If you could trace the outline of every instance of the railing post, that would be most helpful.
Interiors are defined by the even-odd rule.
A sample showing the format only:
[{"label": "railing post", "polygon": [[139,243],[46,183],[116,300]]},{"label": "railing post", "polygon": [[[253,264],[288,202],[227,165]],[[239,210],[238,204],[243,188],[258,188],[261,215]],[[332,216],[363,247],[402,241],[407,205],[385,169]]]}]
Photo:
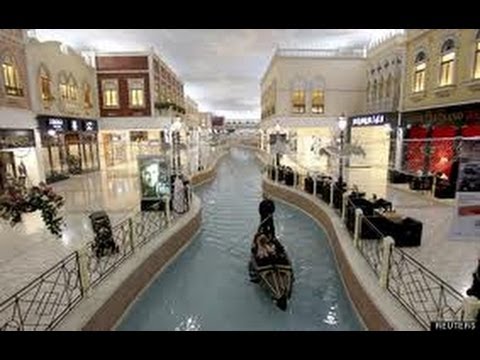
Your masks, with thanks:
[{"label": "railing post", "polygon": [[341,215],[342,223],[345,223],[346,211],[348,198],[348,194],[346,193],[345,192],[342,196],[342,211]]},{"label": "railing post", "polygon": [[380,285],[383,289],[387,289],[388,283],[388,277],[390,269],[390,262],[392,250],[395,243],[393,237],[388,236],[383,239],[383,246],[382,259],[380,273]]},{"label": "railing post", "polygon": [[333,207],[334,206],[333,202],[334,204],[334,191],[335,187],[333,179],[330,185],[330,207]]},{"label": "railing post", "polygon": [[464,298],[463,302],[462,311],[462,319],[460,320],[467,321],[475,321],[480,310],[480,300],[475,297],[471,296],[467,296],[469,297]]},{"label": "railing post", "polygon": [[193,193],[191,185],[191,183],[189,183],[188,186],[188,210],[190,210],[192,205]]},{"label": "railing post", "polygon": [[354,234],[354,246],[357,248],[359,248],[359,240],[361,232],[361,226],[362,222],[363,212],[360,208],[356,208],[355,211],[355,215]]},{"label": "railing post", "polygon": [[316,197],[317,193],[317,179],[316,175],[313,179],[313,196]]},{"label": "railing post", "polygon": [[80,283],[82,288],[83,295],[87,297],[90,293],[90,278],[88,268],[88,258],[87,253],[88,249],[88,245],[81,248],[77,251],[77,255],[79,270]]},{"label": "railing post", "polygon": [[167,228],[170,224],[170,196],[166,195],[164,199],[165,199],[165,213]]},{"label": "railing post", "polygon": [[131,248],[133,253],[135,251],[134,238],[133,221],[131,217],[128,220],[128,227],[129,235],[128,233],[130,246]]}]

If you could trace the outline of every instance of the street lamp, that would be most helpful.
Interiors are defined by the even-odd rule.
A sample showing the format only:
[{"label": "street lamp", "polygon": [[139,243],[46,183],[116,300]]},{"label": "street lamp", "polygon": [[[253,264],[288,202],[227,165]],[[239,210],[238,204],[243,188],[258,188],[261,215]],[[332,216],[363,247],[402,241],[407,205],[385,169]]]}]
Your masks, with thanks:
[{"label": "street lamp", "polygon": [[172,145],[172,153],[174,173],[180,172],[179,171],[181,166],[180,159],[179,147],[180,137],[180,133],[179,133],[182,127],[181,120],[180,122],[180,117],[176,117],[174,123],[170,125],[170,130]]},{"label": "street lamp", "polygon": [[343,171],[344,165],[343,160],[344,150],[344,146],[345,130],[347,126],[347,119],[344,114],[345,113],[342,113],[338,120],[338,127],[340,131],[340,141],[339,162],[339,168],[338,185],[341,187],[343,183]]}]

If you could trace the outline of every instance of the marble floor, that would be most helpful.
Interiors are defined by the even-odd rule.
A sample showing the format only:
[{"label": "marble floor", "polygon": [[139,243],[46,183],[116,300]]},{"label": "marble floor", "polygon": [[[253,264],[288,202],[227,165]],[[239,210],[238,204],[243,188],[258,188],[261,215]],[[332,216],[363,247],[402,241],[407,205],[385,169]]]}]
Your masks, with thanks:
[{"label": "marble floor", "polygon": [[51,185],[66,201],[63,211],[65,222],[64,230],[61,238],[56,238],[46,230],[39,214],[35,213],[24,215],[22,222],[13,228],[5,221],[0,221],[0,302],[6,299],[63,258],[94,238],[88,216],[92,211],[105,210],[108,214],[113,224],[118,223],[139,209],[139,193],[136,173],[132,166],[120,166],[114,169],[75,176],[67,180]]},{"label": "marble floor", "polygon": [[[51,185],[53,189],[65,199],[65,205],[62,211],[64,216],[65,224],[61,238],[57,238],[49,233],[45,227],[39,213],[27,214],[23,216],[23,221],[13,228],[5,221],[0,220],[0,303],[26,285],[68,255],[93,239],[93,234],[88,216],[95,211],[103,210],[108,213],[113,226],[140,210],[140,195],[137,162],[130,162],[117,165],[108,169],[86,174],[73,176],[69,179]],[[204,150],[201,164],[208,168],[217,155],[215,151]],[[194,151],[187,154],[192,158],[196,159],[195,164],[199,161],[193,155]],[[188,173],[194,173],[193,168]],[[184,164],[184,171],[188,168]]]}]

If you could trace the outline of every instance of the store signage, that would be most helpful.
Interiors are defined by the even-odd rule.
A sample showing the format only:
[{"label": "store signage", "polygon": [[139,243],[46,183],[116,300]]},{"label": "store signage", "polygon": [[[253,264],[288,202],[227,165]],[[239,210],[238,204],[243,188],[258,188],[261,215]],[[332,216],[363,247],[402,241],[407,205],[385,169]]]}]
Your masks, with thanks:
[{"label": "store signage", "polygon": [[35,147],[35,143],[34,134],[32,130],[0,130],[0,149],[22,148],[25,147]]},{"label": "store signage", "polygon": [[363,116],[352,118],[352,126],[360,126],[379,125],[384,124],[385,120],[385,116],[382,114],[376,114],[378,115],[373,115]]},{"label": "store signage", "polygon": [[480,238],[480,141],[475,139],[470,140],[464,139],[460,153],[459,175],[457,179],[456,206],[452,223],[451,234],[451,239],[455,240],[459,239],[464,240],[470,240],[478,242]]},{"label": "store signage", "polygon": [[96,122],[94,121],[84,121],[84,131],[96,131],[97,127],[96,126]]},{"label": "store signage", "polygon": [[75,132],[79,130],[78,120],[71,120],[70,123],[70,129],[68,130],[72,131],[76,131]]},{"label": "store signage", "polygon": [[49,120],[48,118],[47,125],[48,129],[52,129],[56,131],[63,131],[65,126],[65,123],[63,119],[55,118],[50,118]]}]

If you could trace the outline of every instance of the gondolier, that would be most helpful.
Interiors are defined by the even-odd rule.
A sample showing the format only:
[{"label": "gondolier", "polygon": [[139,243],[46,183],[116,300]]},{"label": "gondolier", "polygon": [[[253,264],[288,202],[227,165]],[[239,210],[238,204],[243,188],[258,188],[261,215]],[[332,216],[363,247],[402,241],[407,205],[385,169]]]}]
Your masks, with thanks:
[{"label": "gondolier", "polygon": [[274,202],[265,195],[264,195],[262,200],[259,206],[260,221],[260,225],[258,231],[268,236],[272,239],[276,238],[275,237],[275,230],[274,226],[273,215],[275,211],[275,206]]}]

